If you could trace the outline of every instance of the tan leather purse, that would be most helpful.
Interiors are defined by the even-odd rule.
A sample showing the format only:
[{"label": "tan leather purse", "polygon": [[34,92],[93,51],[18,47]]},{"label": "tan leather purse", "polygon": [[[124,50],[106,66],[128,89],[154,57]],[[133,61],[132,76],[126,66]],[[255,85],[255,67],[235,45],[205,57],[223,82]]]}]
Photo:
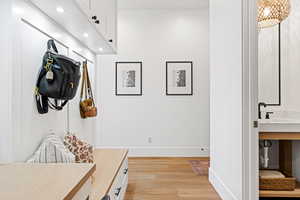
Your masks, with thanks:
[{"label": "tan leather purse", "polygon": [[80,114],[82,118],[86,118],[93,117],[97,116],[97,108],[95,105],[95,104],[92,91],[91,84],[88,71],[87,65],[87,61],[86,61],[84,62],[83,63],[83,73],[82,78],[83,76],[82,82],[80,98],[80,106],[79,104],[80,110]]}]

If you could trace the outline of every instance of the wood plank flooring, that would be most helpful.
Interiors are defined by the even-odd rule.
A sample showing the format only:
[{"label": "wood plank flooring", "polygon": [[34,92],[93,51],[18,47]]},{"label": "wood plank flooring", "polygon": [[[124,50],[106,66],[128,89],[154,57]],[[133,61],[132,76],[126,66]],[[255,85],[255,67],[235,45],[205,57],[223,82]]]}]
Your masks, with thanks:
[{"label": "wood plank flooring", "polygon": [[126,195],[125,200],[217,200],[221,199],[210,184],[207,176],[198,176],[194,173],[188,160],[198,160],[194,158],[129,158],[129,183]]}]

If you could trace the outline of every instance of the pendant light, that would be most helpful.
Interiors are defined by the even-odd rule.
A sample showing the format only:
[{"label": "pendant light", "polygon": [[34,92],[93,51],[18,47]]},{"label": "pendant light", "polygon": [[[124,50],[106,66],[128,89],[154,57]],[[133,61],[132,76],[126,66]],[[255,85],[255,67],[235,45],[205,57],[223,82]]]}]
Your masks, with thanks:
[{"label": "pendant light", "polygon": [[265,28],[277,25],[287,18],[290,12],[290,1],[288,0],[257,0],[258,8],[258,27],[261,28]]}]

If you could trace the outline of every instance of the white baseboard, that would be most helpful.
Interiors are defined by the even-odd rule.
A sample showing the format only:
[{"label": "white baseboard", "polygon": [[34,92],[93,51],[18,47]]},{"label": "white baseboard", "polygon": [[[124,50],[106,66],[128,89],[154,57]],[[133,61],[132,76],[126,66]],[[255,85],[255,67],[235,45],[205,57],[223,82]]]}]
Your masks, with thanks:
[{"label": "white baseboard", "polygon": [[171,147],[165,146],[149,147],[131,146],[96,146],[96,148],[114,149],[118,149],[123,148],[129,149],[129,157],[208,157],[209,155],[209,151],[207,147],[189,146],[173,146]]},{"label": "white baseboard", "polygon": [[213,186],[219,195],[223,200],[238,200],[238,199],[224,183],[216,173],[210,168],[209,171],[209,180],[210,182]]}]

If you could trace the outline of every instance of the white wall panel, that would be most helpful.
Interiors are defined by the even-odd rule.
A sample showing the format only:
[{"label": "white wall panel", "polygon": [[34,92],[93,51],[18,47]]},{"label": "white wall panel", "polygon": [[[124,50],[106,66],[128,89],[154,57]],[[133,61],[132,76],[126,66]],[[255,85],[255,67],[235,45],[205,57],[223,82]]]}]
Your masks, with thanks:
[{"label": "white wall panel", "polygon": [[[18,1],[14,8],[19,11],[15,13],[13,43],[13,83],[12,98],[13,134],[12,144],[13,146],[13,153],[12,160],[19,161],[24,161],[36,150],[44,136],[54,133],[62,137],[68,130],[68,110],[66,106],[62,111],[49,110],[49,113],[42,115],[37,112],[34,96],[34,91],[39,70],[41,66],[43,56],[47,48],[47,40],[53,37],[57,40],[56,44],[60,54],[69,55],[70,49],[77,49],[84,56],[94,61],[94,55],[75,39],[49,18],[33,6],[22,1]],[[78,128],[79,131],[82,132],[89,128],[85,135],[91,143],[94,134],[92,122],[86,128],[81,128],[81,118],[74,125],[74,129]],[[77,107],[70,107],[71,112],[79,111],[78,102],[76,102]]]},{"label": "white wall panel", "polygon": [[[21,77],[18,88],[21,95],[19,102],[21,105],[19,112],[21,116],[21,129],[17,139],[18,143],[13,144],[20,150],[16,152],[16,159],[20,161],[25,159],[37,148],[43,137],[53,132],[61,136],[67,131],[67,112],[66,108],[61,111],[54,111],[49,108],[49,113],[42,115],[37,112],[35,99],[34,98],[34,92],[37,76],[42,63],[43,56],[47,48],[46,47],[47,42],[50,38],[26,24],[21,22],[22,23],[20,31],[21,42],[20,45],[20,60],[21,60],[18,71],[21,73]],[[60,54],[68,55],[68,49],[58,44],[57,45]],[[33,38],[35,39],[28,39]]]},{"label": "white wall panel", "polygon": [[[90,118],[82,119],[80,116],[79,104],[80,98],[80,93],[82,81],[82,79],[81,78],[80,84],[78,88],[78,91],[75,98],[69,103],[69,110],[70,128],[70,132],[75,134],[92,144],[94,144],[94,132],[95,118]],[[93,92],[95,93],[94,95],[96,96],[95,89],[95,64],[92,62],[88,61],[88,65],[89,75],[91,80]],[[81,62],[85,61],[86,60],[82,57],[78,55],[73,52],[70,52],[70,55],[72,58]],[[82,67],[81,70],[82,72]]]},{"label": "white wall panel", "polygon": [[12,61],[12,34],[13,30],[12,26],[13,20],[12,14],[11,12],[12,0],[2,0],[0,8],[0,24],[1,24],[0,51],[1,64],[0,73],[1,74],[0,83],[1,96],[0,101],[1,110],[0,123],[1,128],[0,141],[0,162],[10,162],[12,159],[12,139],[13,141],[12,132],[12,120],[11,109],[12,103],[11,105],[12,99],[11,100],[12,92],[12,67],[11,69]]},{"label": "white wall panel", "polygon": [[243,73],[242,69],[243,65],[242,55],[243,51],[242,38],[242,0],[231,0],[227,1],[217,0],[210,0],[210,85],[211,83],[210,95],[211,111],[210,109],[211,118],[210,129],[211,153],[210,180],[223,200],[243,200],[243,160],[242,156],[243,150],[242,146],[243,122],[243,103],[242,99]]}]

